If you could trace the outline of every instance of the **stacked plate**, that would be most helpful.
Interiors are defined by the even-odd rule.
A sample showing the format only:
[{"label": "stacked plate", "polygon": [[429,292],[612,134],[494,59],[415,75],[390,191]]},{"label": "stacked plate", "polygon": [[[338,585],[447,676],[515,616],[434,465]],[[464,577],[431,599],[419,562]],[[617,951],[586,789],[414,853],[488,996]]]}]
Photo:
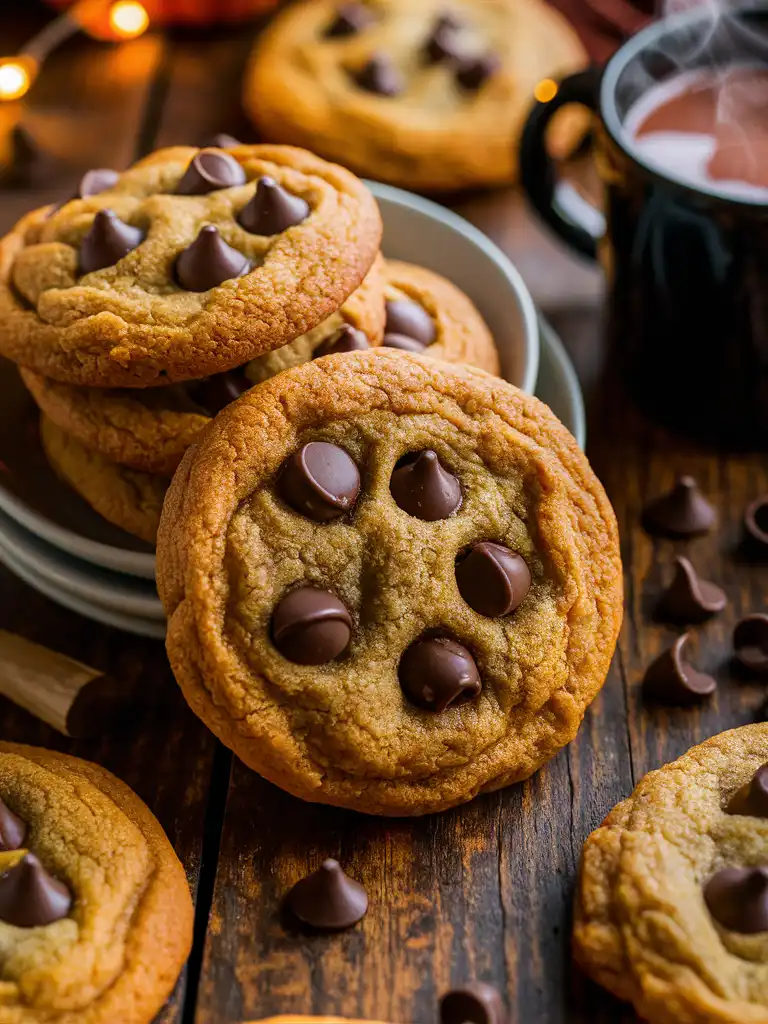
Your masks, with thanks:
[{"label": "stacked plate", "polygon": [[[39,414],[12,364],[0,360],[0,386],[4,400],[0,407],[0,561],[29,585],[60,604],[94,620],[142,635],[163,638],[165,629],[162,607],[156,592],[154,551],[147,545],[106,522],[60,480],[49,467],[39,441]],[[558,337],[535,313],[530,296],[511,263],[481,232],[436,204],[396,189],[370,184],[380,203],[385,228],[384,255],[423,265],[450,278],[472,298],[489,325],[499,347],[504,377],[528,390],[532,390],[550,406],[583,446],[585,438],[584,408],[576,375]]]}]

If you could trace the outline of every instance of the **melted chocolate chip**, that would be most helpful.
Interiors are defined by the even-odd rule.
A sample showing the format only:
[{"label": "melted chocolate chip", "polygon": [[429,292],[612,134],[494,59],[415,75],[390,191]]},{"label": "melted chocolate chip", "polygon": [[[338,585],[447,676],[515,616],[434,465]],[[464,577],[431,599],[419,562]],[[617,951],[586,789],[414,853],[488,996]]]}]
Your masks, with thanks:
[{"label": "melted chocolate chip", "polygon": [[436,327],[433,319],[427,311],[418,303],[411,300],[392,300],[385,303],[386,316],[385,333],[403,335],[420,342],[423,347],[428,346],[434,342],[436,335]]},{"label": "melted chocolate chip", "polygon": [[11,851],[19,849],[23,846],[27,831],[26,823],[20,818],[0,799],[0,851]]},{"label": "melted chocolate chip", "polygon": [[245,172],[239,163],[231,156],[222,150],[209,148],[200,150],[192,159],[176,188],[176,195],[203,195],[219,190],[244,184],[246,180]]},{"label": "melted chocolate chip", "polygon": [[745,617],[736,624],[733,635],[734,656],[739,664],[749,671],[759,675],[768,675],[768,615],[761,613],[757,613]]},{"label": "melted chocolate chip", "polygon": [[454,19],[441,16],[436,23],[424,46],[424,52],[426,59],[429,63],[439,63],[459,59],[463,55],[457,33],[457,27]]},{"label": "melted chocolate chip", "polygon": [[768,762],[757,769],[751,780],[735,793],[728,805],[727,812],[732,814],[764,818],[768,818]]},{"label": "melted chocolate chip", "polygon": [[319,358],[326,355],[336,354],[368,349],[370,345],[367,336],[362,330],[355,328],[348,324],[344,324],[324,341],[313,353],[313,358]]},{"label": "melted chocolate chip", "polygon": [[762,495],[747,506],[744,513],[744,523],[745,539],[751,552],[761,558],[768,558],[768,495]]},{"label": "melted chocolate chip", "polygon": [[456,71],[456,80],[461,87],[468,91],[478,91],[500,70],[501,62],[495,54],[487,53],[479,56],[469,57],[460,62]]},{"label": "melted chocolate chip", "polygon": [[326,522],[342,516],[353,508],[360,489],[360,476],[356,465],[344,449],[328,442],[309,442],[287,460],[279,478],[280,494],[287,504],[296,511],[318,522]]},{"label": "melted chocolate chip", "polygon": [[385,347],[416,353],[421,353],[425,350],[425,346],[420,342],[415,339],[402,334],[388,333],[383,336],[382,345]]},{"label": "melted chocolate chip", "polygon": [[711,695],[716,690],[716,680],[712,677],[696,670],[683,658],[683,651],[689,639],[689,633],[679,637],[671,648],[662,653],[650,666],[646,672],[644,682],[644,694],[648,700],[674,706],[693,703]]},{"label": "melted chocolate chip", "polygon": [[224,149],[224,150],[239,147],[243,143],[233,136],[226,133],[217,133],[206,142],[203,148]]},{"label": "melted chocolate chip", "polygon": [[329,25],[324,33],[327,38],[345,37],[355,35],[367,28],[376,20],[373,12],[363,4],[351,2],[341,4],[337,7],[333,21]]},{"label": "melted chocolate chip", "polygon": [[80,274],[87,274],[113,265],[137,247],[144,239],[143,231],[121,221],[113,211],[106,209],[98,212],[95,216],[90,229],[81,242],[79,260]]},{"label": "melted chocolate chip", "polygon": [[445,994],[440,1001],[440,1024],[506,1024],[507,1019],[500,993],[493,987],[484,983],[474,982]]},{"label": "melted chocolate chip", "polygon": [[214,416],[238,398],[253,386],[253,382],[246,376],[244,368],[241,367],[227,371],[198,380],[190,381],[186,386],[187,393],[191,400],[212,416]]},{"label": "melted chocolate chip", "polygon": [[311,212],[310,206],[304,199],[289,192],[268,176],[264,176],[259,179],[254,196],[242,210],[238,219],[241,226],[250,233],[265,236],[273,236],[303,222]]},{"label": "melted chocolate chip", "polygon": [[100,194],[114,186],[121,177],[117,171],[106,168],[97,168],[86,172],[81,179],[75,192],[73,198],[79,198],[83,199]]},{"label": "melted chocolate chip", "polygon": [[391,476],[390,491],[395,501],[402,510],[415,517],[430,522],[447,518],[460,506],[462,494],[459,482],[456,477],[443,467],[436,453],[431,450],[424,450],[401,459]]},{"label": "melted chocolate chip", "polygon": [[19,863],[0,877],[0,920],[17,927],[28,928],[50,924],[67,916],[71,908],[72,898],[68,888],[48,873],[34,853],[27,853]]},{"label": "melted chocolate chip", "polygon": [[336,930],[348,928],[362,919],[368,909],[368,897],[364,887],[346,875],[336,860],[326,859],[318,870],[296,883],[286,896],[286,904],[297,918],[314,928],[324,930]]},{"label": "melted chocolate chip", "polygon": [[477,666],[469,650],[456,641],[441,636],[417,641],[407,648],[401,659],[398,672],[401,687],[411,703],[431,711],[441,712],[451,705],[463,703],[478,696],[483,688]]},{"label": "melted chocolate chip", "polygon": [[724,928],[743,934],[752,934],[768,931],[768,866],[750,868],[730,867],[723,868],[710,878],[704,887],[704,899],[713,918]]},{"label": "melted chocolate chip", "polygon": [[202,228],[194,242],[179,254],[176,261],[176,278],[181,287],[189,291],[202,292],[221,285],[224,281],[242,276],[252,269],[250,261],[241,253],[227,244],[222,238],[216,228],[210,225]]},{"label": "melted chocolate chip", "polygon": [[352,620],[346,607],[334,594],[309,586],[305,586],[288,593],[275,608],[272,618],[272,635],[275,646],[285,658],[297,664],[308,665],[319,665],[330,661],[342,654],[348,646],[352,636]]},{"label": "melted chocolate chip", "polygon": [[681,476],[671,491],[651,501],[645,508],[643,514],[643,526],[651,534],[685,539],[708,533],[716,524],[716,513],[711,505],[701,493],[695,480],[689,476]]},{"label": "melted chocolate chip", "polygon": [[675,557],[675,576],[659,601],[658,611],[661,618],[674,622],[684,624],[701,622],[724,609],[727,601],[724,591],[715,584],[700,578],[690,561],[683,557]]},{"label": "melted chocolate chip", "polygon": [[403,83],[400,73],[386,54],[376,53],[355,73],[355,79],[360,88],[380,96],[393,97],[403,92]]},{"label": "melted chocolate chip", "polygon": [[526,562],[519,554],[500,544],[492,542],[478,542],[471,547],[469,551],[458,559],[456,565],[456,578],[459,591],[468,605],[480,614],[490,617],[507,616],[522,603],[531,586],[531,574]]}]

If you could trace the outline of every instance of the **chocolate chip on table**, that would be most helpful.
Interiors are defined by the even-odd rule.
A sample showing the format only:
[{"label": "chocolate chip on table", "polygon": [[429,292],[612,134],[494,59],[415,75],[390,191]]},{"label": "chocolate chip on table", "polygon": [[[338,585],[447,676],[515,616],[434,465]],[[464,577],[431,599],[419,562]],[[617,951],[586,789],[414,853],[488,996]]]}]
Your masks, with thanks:
[{"label": "chocolate chip on table", "polygon": [[420,342],[423,347],[429,346],[435,341],[436,331],[434,320],[426,310],[418,302],[407,300],[392,300],[385,303],[386,320],[385,325],[385,333],[403,335]]},{"label": "chocolate chip on table", "polygon": [[445,994],[440,1001],[440,1024],[506,1024],[507,1018],[500,994],[492,985],[479,982],[473,982]]},{"label": "chocolate chip on table", "polygon": [[751,780],[739,789],[731,799],[726,809],[729,814],[768,818],[768,762],[757,769]]},{"label": "chocolate chip on table", "polygon": [[224,150],[241,146],[242,142],[233,136],[226,133],[217,133],[210,138],[205,144],[203,148],[224,149]]},{"label": "chocolate chip on table", "polygon": [[362,89],[380,96],[393,97],[403,92],[403,83],[400,73],[386,54],[376,52],[354,75],[356,82]]},{"label": "chocolate chip on table", "polygon": [[507,616],[522,603],[531,586],[531,574],[526,562],[519,554],[499,543],[483,541],[476,543],[465,553],[459,556],[456,563],[456,578],[459,591],[464,600],[478,613],[490,617]]},{"label": "chocolate chip on table", "polygon": [[725,592],[714,583],[701,579],[690,561],[678,555],[675,559],[675,574],[672,581],[661,597],[658,607],[658,615],[665,620],[683,624],[699,623],[723,610],[727,602]]},{"label": "chocolate chip on table", "polygon": [[362,919],[368,909],[368,896],[363,886],[346,875],[336,860],[327,858],[318,870],[298,881],[288,893],[285,900],[287,906],[298,919],[314,928],[322,930],[338,930],[351,927]]},{"label": "chocolate chip on table", "polygon": [[745,538],[751,550],[762,557],[768,557],[768,495],[762,495],[749,504],[745,510],[743,519]]},{"label": "chocolate chip on table", "polygon": [[679,478],[672,490],[648,503],[643,512],[643,524],[646,531],[654,535],[686,539],[705,534],[711,531],[715,525],[717,517],[714,509],[700,491],[694,478],[686,475]]},{"label": "chocolate chip on table", "polygon": [[201,379],[188,382],[186,386],[187,393],[190,399],[211,415],[214,416],[238,398],[253,386],[253,382],[246,376],[244,368],[240,367]]},{"label": "chocolate chip on table", "polygon": [[305,586],[288,593],[275,608],[272,618],[272,636],[274,644],[285,658],[297,664],[308,665],[319,665],[329,662],[343,653],[350,643],[352,632],[352,620],[347,608],[334,594],[311,586]]},{"label": "chocolate chip on table", "polygon": [[82,240],[79,255],[79,268],[81,274],[87,274],[113,265],[137,247],[143,241],[144,235],[140,229],[125,223],[111,210],[107,209],[97,212],[89,230]]},{"label": "chocolate chip on table", "polygon": [[714,874],[704,886],[704,899],[713,918],[724,928],[743,934],[754,934],[768,930],[768,866],[755,867],[725,867]]},{"label": "chocolate chip on table", "polygon": [[289,192],[269,176],[264,176],[259,179],[254,196],[241,211],[238,221],[243,228],[250,233],[265,236],[273,236],[301,223],[308,217],[311,211],[309,204],[302,198]]},{"label": "chocolate chip on table", "polygon": [[456,70],[456,79],[459,85],[468,91],[477,91],[500,70],[500,60],[495,54],[487,53],[478,56],[466,58],[460,62]]},{"label": "chocolate chip on table", "polygon": [[684,658],[683,652],[690,635],[686,633],[679,637],[672,646],[661,654],[647,669],[643,684],[644,696],[651,701],[674,706],[691,704],[711,695],[716,690],[716,681],[713,677],[695,670]]},{"label": "chocolate chip on table", "polygon": [[409,515],[430,522],[448,518],[461,504],[462,495],[458,479],[443,466],[435,452],[430,449],[412,453],[400,460],[392,474],[390,485],[391,494],[398,506]]},{"label": "chocolate chip on table", "polygon": [[344,515],[353,508],[360,489],[360,475],[355,463],[343,448],[327,442],[313,441],[304,445],[285,463],[279,478],[279,492],[284,501],[296,511],[318,522],[326,522]]},{"label": "chocolate chip on table", "polygon": [[0,851],[10,851],[20,849],[23,845],[27,830],[26,823],[20,818],[0,799]]},{"label": "chocolate chip on table", "polygon": [[247,180],[243,167],[231,156],[222,150],[213,148],[206,148],[200,150],[191,160],[176,189],[176,195],[204,195],[211,192],[244,184]]},{"label": "chocolate chip on table", "polygon": [[733,634],[734,657],[739,664],[749,671],[759,675],[768,675],[768,615],[761,613],[756,613],[745,617],[736,624]]},{"label": "chocolate chip on table", "polygon": [[416,641],[403,653],[398,670],[400,684],[409,702],[431,711],[441,712],[451,705],[463,703],[478,696],[483,688],[476,663],[469,650],[457,641],[444,637],[432,637]]},{"label": "chocolate chip on table", "polygon": [[419,353],[424,352],[426,346],[419,341],[406,335],[394,333],[386,333],[383,338],[381,346],[410,352]]},{"label": "chocolate chip on table", "polygon": [[114,186],[117,182],[120,176],[117,171],[107,168],[99,168],[90,170],[83,175],[73,197],[83,199],[100,194]]},{"label": "chocolate chip on table", "polygon": [[367,335],[362,330],[355,328],[348,324],[344,324],[324,341],[313,353],[313,358],[319,358],[326,355],[336,354],[368,349],[370,345]]},{"label": "chocolate chip on table", "polygon": [[16,865],[0,876],[0,920],[17,927],[28,928],[50,924],[67,916],[72,906],[72,897],[68,887],[48,873],[34,853],[26,853]]},{"label": "chocolate chip on table", "polygon": [[367,28],[376,20],[374,13],[363,3],[350,2],[341,4],[337,7],[333,21],[329,24],[324,34],[329,38],[345,37],[355,35]]},{"label": "chocolate chip on table", "polygon": [[241,253],[227,244],[214,226],[209,225],[202,228],[197,237],[190,245],[178,255],[175,268],[177,280],[181,287],[189,291],[202,292],[221,285],[224,281],[242,276],[252,269],[252,263]]}]

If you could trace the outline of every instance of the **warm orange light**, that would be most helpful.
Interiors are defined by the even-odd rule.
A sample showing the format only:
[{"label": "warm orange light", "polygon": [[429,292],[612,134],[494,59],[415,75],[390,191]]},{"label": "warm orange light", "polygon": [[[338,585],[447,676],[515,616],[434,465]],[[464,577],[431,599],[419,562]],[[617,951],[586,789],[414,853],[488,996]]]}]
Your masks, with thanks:
[{"label": "warm orange light", "polygon": [[558,85],[554,80],[546,78],[540,81],[536,86],[534,90],[535,99],[539,102],[544,103],[550,102],[558,94]]},{"label": "warm orange light", "polygon": [[19,99],[27,93],[33,81],[32,66],[27,62],[14,58],[0,58],[0,100],[8,101]]},{"label": "warm orange light", "polygon": [[110,27],[117,37],[124,39],[136,38],[145,32],[149,24],[149,16],[143,5],[135,0],[119,0],[110,8],[109,19]]}]

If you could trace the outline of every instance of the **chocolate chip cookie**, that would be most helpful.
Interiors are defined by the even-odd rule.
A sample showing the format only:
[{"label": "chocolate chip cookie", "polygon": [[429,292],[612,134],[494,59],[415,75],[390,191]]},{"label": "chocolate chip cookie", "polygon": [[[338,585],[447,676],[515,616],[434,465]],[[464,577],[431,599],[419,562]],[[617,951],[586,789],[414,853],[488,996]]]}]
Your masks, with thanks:
[{"label": "chocolate chip cookie", "polygon": [[641,1017],[657,1024],[742,1024],[768,1021],[768,724],[753,724],[720,734],[688,751],[678,760],[646,775],[629,798],[617,806],[585,843],[576,902],[574,948],[577,960],[593,978],[622,999],[631,1001]]},{"label": "chocolate chip cookie", "polygon": [[145,387],[198,378],[230,369],[295,339],[328,318],[360,284],[380,249],[381,221],[374,198],[355,176],[302,150],[277,146],[241,146],[227,151],[181,147],[158,151],[132,167],[101,191],[28,214],[0,243],[0,351],[14,360],[56,380],[91,386]]},{"label": "chocolate chip cookie", "polygon": [[192,943],[193,907],[184,871],[161,827],[144,803],[125,785],[98,765],[37,748],[0,742],[0,942],[2,946],[0,1019],[20,1024],[150,1024],[172,990]]},{"label": "chocolate chip cookie", "polygon": [[[539,80],[568,74],[587,65],[587,56],[574,30],[558,12],[539,0],[409,0],[370,0],[342,4],[334,0],[303,0],[280,13],[258,41],[245,78],[243,103],[265,138],[306,146],[365,174],[411,188],[443,189],[509,183],[516,177],[518,140]],[[550,131],[550,146],[557,156],[567,155],[582,137],[587,125],[583,111],[564,110]]]},{"label": "chocolate chip cookie", "polygon": [[578,445],[545,405],[489,374],[382,347],[309,362],[270,379],[222,412],[185,456],[168,492],[158,537],[158,587],[169,618],[168,651],[175,675],[195,713],[252,768],[299,797],[382,814],[421,814],[446,808],[528,776],[574,736],[585,709],[603,684],[622,616],[621,566],[614,512]]}]

